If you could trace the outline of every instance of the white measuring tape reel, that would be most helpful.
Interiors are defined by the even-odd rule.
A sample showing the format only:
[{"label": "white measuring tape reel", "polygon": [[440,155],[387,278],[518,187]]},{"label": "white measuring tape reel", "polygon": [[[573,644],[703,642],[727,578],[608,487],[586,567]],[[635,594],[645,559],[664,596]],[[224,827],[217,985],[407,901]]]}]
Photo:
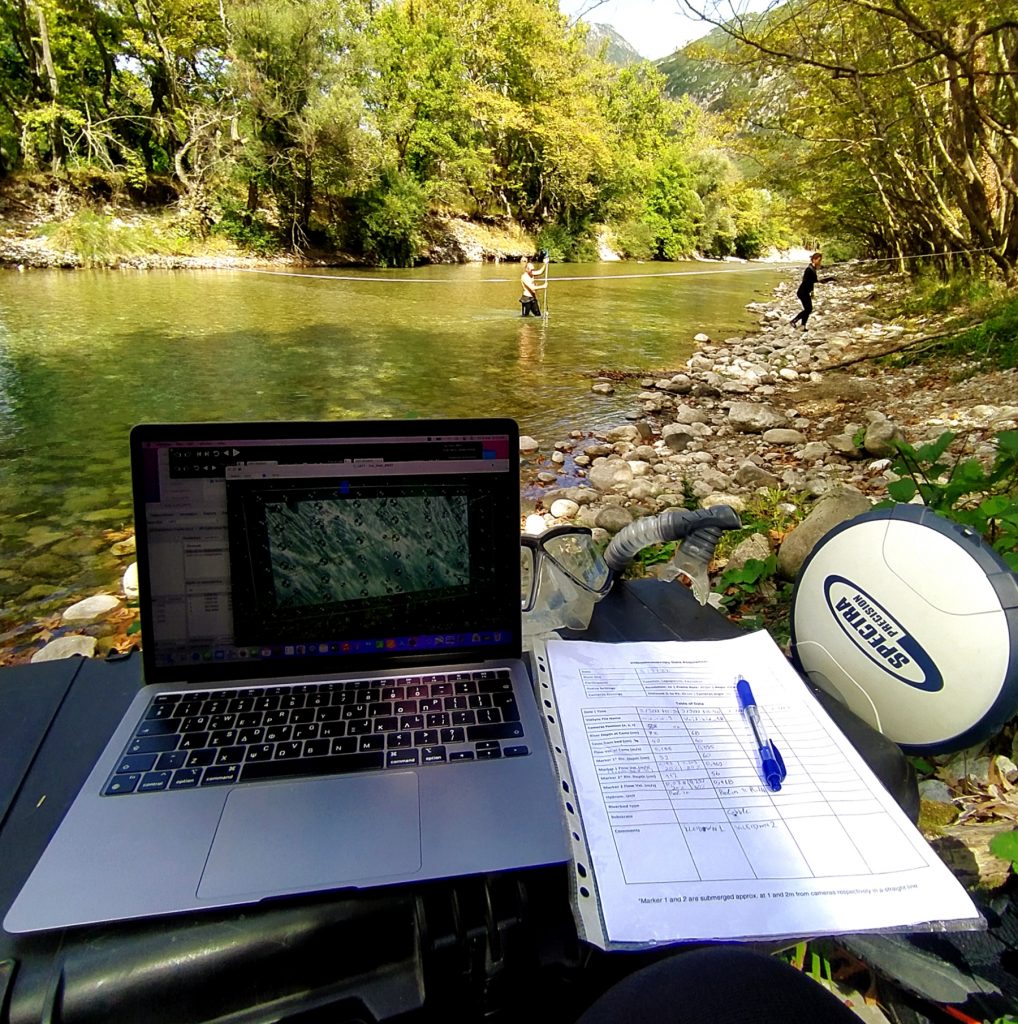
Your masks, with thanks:
[{"label": "white measuring tape reel", "polygon": [[801,568],[791,602],[792,652],[797,668],[815,684],[839,699],[864,720],[911,753],[942,753],[971,747],[994,734],[1018,711],[1018,578],[973,529],[947,520],[923,506],[900,504],[888,509],[868,512],[842,524],[823,537]]}]

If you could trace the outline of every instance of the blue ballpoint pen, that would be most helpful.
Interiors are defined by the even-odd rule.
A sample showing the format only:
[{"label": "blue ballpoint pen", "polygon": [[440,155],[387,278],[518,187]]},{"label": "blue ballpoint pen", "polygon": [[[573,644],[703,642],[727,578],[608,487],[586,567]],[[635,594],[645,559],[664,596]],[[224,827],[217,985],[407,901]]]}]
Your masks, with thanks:
[{"label": "blue ballpoint pen", "polygon": [[761,759],[763,779],[772,791],[779,791],[786,776],[786,768],[780,752],[775,744],[768,740],[756,701],[749,683],[740,677],[737,682],[737,692],[740,704],[751,726]]}]

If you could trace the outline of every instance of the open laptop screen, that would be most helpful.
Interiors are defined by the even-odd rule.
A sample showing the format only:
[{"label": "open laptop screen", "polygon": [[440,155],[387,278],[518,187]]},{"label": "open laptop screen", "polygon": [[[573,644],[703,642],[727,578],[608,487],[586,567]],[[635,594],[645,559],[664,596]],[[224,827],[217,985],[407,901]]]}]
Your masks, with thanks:
[{"label": "open laptop screen", "polygon": [[143,644],[148,682],[290,675],[518,656],[520,644],[518,430],[511,420],[143,425],[131,432]]}]

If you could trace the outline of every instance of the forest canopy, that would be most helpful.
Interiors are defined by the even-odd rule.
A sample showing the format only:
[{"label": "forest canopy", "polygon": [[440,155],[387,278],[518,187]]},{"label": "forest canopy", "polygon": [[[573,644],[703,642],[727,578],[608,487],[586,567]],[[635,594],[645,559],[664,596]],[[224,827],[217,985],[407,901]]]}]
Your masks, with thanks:
[{"label": "forest canopy", "polygon": [[597,233],[607,230],[614,249],[635,258],[756,257],[770,248],[827,240],[854,254],[962,254],[971,264],[984,255],[1009,277],[1018,256],[1015,198],[1018,28],[998,0],[957,5],[947,0],[830,0],[820,18],[818,5],[792,0],[750,20],[712,4],[699,15],[722,29],[685,51],[722,84],[725,102],[676,86],[668,62],[616,66],[589,45],[585,26],[570,24],[552,0],[168,0],[9,0],[0,9],[0,177],[49,174],[104,195],[119,192],[174,207],[180,227],[198,238],[220,233],[245,246],[338,249],[379,265],[412,266],[425,251],[429,225],[446,216],[519,224],[557,259],[595,259]]},{"label": "forest canopy", "polygon": [[671,101],[651,64],[620,68],[588,52],[583,27],[570,27],[554,0],[171,0],[11,0],[0,12],[0,173],[47,171],[174,198],[194,232],[225,231],[252,243],[276,230],[288,245],[341,248],[383,265],[410,265],[420,255],[428,218],[438,215],[511,220],[535,234],[556,259],[593,257],[595,225],[613,225],[617,247],[633,257],[670,259],[693,253],[752,256],[790,240],[780,199],[746,181],[725,152],[726,126],[689,100]]}]

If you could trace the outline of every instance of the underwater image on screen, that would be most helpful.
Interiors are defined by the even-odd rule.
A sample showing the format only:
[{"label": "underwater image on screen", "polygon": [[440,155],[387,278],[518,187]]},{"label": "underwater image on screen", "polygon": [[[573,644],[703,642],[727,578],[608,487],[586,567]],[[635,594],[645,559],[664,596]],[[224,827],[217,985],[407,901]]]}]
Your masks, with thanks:
[{"label": "underwater image on screen", "polygon": [[470,582],[467,524],[467,496],[462,494],[363,498],[318,498],[295,502],[269,502],[264,510],[277,608],[319,606],[410,593],[432,591],[464,586]]}]

